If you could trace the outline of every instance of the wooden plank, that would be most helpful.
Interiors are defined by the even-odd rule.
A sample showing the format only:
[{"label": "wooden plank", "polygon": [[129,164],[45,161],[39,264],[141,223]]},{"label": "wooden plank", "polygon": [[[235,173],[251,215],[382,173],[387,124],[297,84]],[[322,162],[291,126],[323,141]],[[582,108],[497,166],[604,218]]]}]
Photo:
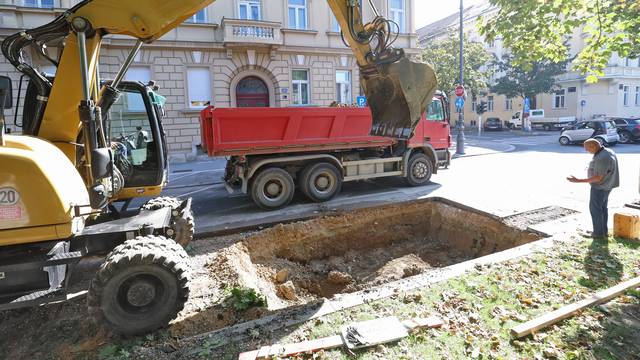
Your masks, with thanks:
[{"label": "wooden plank", "polygon": [[[344,346],[343,338],[340,334],[328,337],[291,344],[277,344],[261,347],[259,350],[255,350],[242,353],[239,356],[239,360],[248,360],[267,359],[275,357],[284,357],[316,352],[320,350],[331,349]],[[416,330],[420,328],[436,328],[442,326],[443,322],[440,318],[433,316],[428,318],[417,318],[403,321],[401,324],[408,330]],[[355,323],[362,325],[372,321],[361,323]]]},{"label": "wooden plank", "polygon": [[272,357],[275,356],[293,356],[310,352],[316,352],[323,349],[330,349],[343,346],[343,341],[340,335],[336,335],[334,336],[306,341],[294,344],[280,345],[276,345],[272,346],[272,350],[269,355]]},{"label": "wooden plank", "polygon": [[627,290],[638,287],[640,287],[640,276],[636,278],[626,281],[608,289],[596,293],[590,297],[580,301],[560,308],[552,312],[548,313],[524,323],[516,326],[511,331],[513,337],[520,338],[526,336],[555,323],[572,316],[580,310],[590,306],[606,302],[620,295]]}]

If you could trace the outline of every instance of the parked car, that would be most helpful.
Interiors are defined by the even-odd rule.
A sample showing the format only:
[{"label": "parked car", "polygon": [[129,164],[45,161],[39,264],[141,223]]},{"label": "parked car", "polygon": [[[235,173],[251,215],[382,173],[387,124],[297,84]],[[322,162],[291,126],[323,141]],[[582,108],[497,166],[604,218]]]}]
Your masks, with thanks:
[{"label": "parked car", "polygon": [[620,137],[620,143],[631,143],[640,140],[640,118],[610,118],[616,125],[618,133]]},{"label": "parked car", "polygon": [[618,143],[620,139],[614,122],[610,120],[593,120],[589,121],[579,122],[571,126],[565,127],[560,134],[559,141],[561,145],[568,145],[574,143],[580,143],[590,138],[594,138],[601,142],[604,145],[614,146]]},{"label": "parked car", "polygon": [[484,130],[487,131],[493,130],[497,131],[501,131],[503,130],[503,126],[501,121],[499,118],[491,117],[489,119],[488,117],[484,125]]}]

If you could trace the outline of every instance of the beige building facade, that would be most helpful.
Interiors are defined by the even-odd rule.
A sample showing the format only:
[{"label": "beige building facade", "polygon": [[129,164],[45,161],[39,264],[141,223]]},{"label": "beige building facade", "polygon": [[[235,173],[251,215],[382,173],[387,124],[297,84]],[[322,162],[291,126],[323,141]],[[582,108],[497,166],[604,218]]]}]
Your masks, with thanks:
[{"label": "beige building facade", "polygon": [[[538,94],[533,101],[532,107],[545,110],[546,117],[573,117],[586,120],[603,116],[622,117],[640,117],[640,60],[623,58],[614,53],[605,70],[605,75],[595,84],[588,84],[584,75],[570,71],[557,78],[558,91],[547,94]],[[496,12],[496,8],[485,2],[466,8],[464,18],[465,35],[471,40],[483,43],[488,51],[500,59],[506,51],[499,39],[492,43],[487,43],[477,30],[477,22],[480,16],[487,18]],[[491,93],[478,97],[475,102],[484,101],[488,103],[488,111],[483,115],[483,119],[495,117],[507,122],[517,112],[523,110],[523,99],[510,99],[503,95]],[[420,47],[424,47],[429,41],[436,41],[446,36],[452,31],[458,31],[459,14],[454,14],[417,30]],[[476,126],[478,118],[476,114],[474,101],[468,98],[465,107],[465,126]],[[570,41],[572,56],[585,47],[582,29],[577,29]],[[452,104],[452,113],[456,112]],[[494,79],[501,75],[496,73]]]},{"label": "beige building facade", "polygon": [[[325,0],[218,0],[193,16],[190,20],[167,34],[153,44],[144,45],[126,76],[128,80],[148,81],[155,80],[160,89],[160,93],[167,98],[165,128],[172,157],[177,160],[193,158],[200,143],[199,112],[209,104],[219,107],[267,106],[273,107],[296,106],[326,106],[335,101],[352,104],[360,93],[359,70],[350,49],[343,44],[339,27]],[[52,20],[78,2],[69,0],[2,0],[0,4],[0,37],[22,30],[36,27]],[[405,50],[410,55],[417,55],[417,36],[414,32],[413,16],[414,0],[373,0],[379,11],[400,24],[400,34],[394,46]],[[133,44],[134,40],[113,36],[105,39],[100,60],[100,70],[103,77],[113,77]],[[20,74],[3,58],[0,64],[0,74],[15,78],[14,89],[18,89]],[[55,72],[55,67],[32,53],[32,63],[40,66],[40,70],[49,73]],[[364,12],[365,20],[373,17],[373,13],[365,1]]]}]

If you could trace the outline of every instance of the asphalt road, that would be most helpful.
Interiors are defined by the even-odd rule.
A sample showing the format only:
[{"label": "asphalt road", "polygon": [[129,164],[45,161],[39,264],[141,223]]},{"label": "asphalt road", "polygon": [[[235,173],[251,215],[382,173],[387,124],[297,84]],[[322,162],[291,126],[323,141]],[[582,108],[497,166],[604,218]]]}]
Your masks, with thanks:
[{"label": "asphalt road", "polygon": [[[588,193],[588,187],[569,183],[564,179],[569,175],[581,176],[586,170],[590,156],[585,153],[580,145],[562,146],[558,143],[558,132],[540,132],[533,135],[520,135],[509,132],[491,132],[480,134],[467,134],[467,156],[456,158],[448,170],[443,169],[433,177],[430,184],[416,188],[408,187],[402,178],[391,178],[345,183],[341,194],[331,201],[321,204],[311,203],[302,196],[297,194],[290,206],[281,210],[268,212],[258,209],[248,195],[229,196],[221,180],[225,162],[223,158],[173,165],[170,174],[170,185],[165,191],[166,196],[193,197],[193,209],[196,216],[197,232],[202,235],[240,228],[291,220],[339,210],[414,199],[430,196],[442,196],[499,215],[506,215],[551,205],[556,205],[579,209],[584,209]],[[620,159],[622,184],[612,195],[611,206],[621,206],[638,196],[638,175],[640,167],[640,144],[620,145],[613,147]]]}]

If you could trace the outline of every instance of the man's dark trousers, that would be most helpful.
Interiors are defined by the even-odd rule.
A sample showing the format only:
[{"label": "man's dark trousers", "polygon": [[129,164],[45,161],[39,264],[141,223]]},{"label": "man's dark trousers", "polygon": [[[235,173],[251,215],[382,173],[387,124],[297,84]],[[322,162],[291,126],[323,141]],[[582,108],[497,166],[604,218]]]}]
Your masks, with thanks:
[{"label": "man's dark trousers", "polygon": [[608,237],[608,198],[611,190],[606,190],[596,189],[592,187],[590,195],[590,202],[589,206],[593,224],[593,230],[592,237]]}]

